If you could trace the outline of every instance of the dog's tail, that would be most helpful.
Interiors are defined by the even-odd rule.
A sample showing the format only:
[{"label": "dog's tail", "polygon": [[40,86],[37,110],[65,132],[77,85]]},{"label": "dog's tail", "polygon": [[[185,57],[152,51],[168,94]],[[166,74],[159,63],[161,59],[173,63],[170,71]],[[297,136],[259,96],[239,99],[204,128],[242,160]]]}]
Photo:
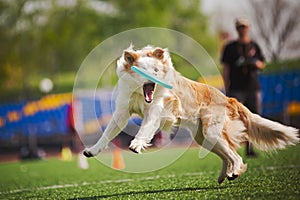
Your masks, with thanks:
[{"label": "dog's tail", "polygon": [[272,121],[264,118],[256,114],[251,113],[246,107],[233,98],[229,98],[230,103],[234,105],[236,108],[240,118],[243,122],[247,130],[248,138],[251,143],[258,148],[265,151],[270,150],[280,149],[284,149],[288,145],[294,145],[300,142],[299,134],[299,130],[295,128],[283,125],[277,122]]}]

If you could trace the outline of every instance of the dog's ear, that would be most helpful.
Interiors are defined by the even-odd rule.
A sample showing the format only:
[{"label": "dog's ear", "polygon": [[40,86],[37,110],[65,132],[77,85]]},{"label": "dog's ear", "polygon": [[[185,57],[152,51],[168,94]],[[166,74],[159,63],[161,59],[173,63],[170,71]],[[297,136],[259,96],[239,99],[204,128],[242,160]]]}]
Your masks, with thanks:
[{"label": "dog's ear", "polygon": [[156,48],[152,54],[155,58],[160,59],[160,60],[164,58],[164,50],[160,48]]},{"label": "dog's ear", "polygon": [[133,63],[136,59],[136,55],[132,52],[125,51],[124,53],[124,57],[125,61],[129,64],[133,64]]}]

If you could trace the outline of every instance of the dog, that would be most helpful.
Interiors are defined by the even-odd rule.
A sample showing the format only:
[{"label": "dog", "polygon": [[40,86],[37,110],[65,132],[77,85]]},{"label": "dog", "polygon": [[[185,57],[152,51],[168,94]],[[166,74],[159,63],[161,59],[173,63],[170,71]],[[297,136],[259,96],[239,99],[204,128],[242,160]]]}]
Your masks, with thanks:
[{"label": "dog", "polygon": [[[118,87],[119,92],[116,99],[116,108],[112,118],[102,136],[94,146],[84,149],[83,154],[88,157],[93,157],[100,153],[108,144],[126,125],[128,120],[132,113],[136,113],[143,118],[141,126],[135,137],[131,142],[129,148],[136,153],[140,153],[146,148],[150,146],[150,142],[154,135],[157,129],[169,130],[174,126],[182,125],[188,128],[196,125],[197,129],[192,133],[195,141],[203,147],[215,153],[222,159],[223,163],[218,182],[221,183],[226,179],[233,180],[245,172],[247,167],[236,150],[244,141],[250,141],[253,145],[262,150],[269,150],[282,149],[289,145],[296,145],[299,141],[299,133],[298,129],[286,126],[281,124],[264,118],[251,112],[234,98],[227,97],[220,91],[214,87],[187,79],[175,70],[168,49],[157,47],[147,46],[139,50],[134,50],[132,45],[123,51],[122,55],[117,62],[117,74],[119,78]],[[168,89],[148,80],[131,70],[131,66],[136,66],[159,78],[163,79],[172,85],[174,89]]]}]

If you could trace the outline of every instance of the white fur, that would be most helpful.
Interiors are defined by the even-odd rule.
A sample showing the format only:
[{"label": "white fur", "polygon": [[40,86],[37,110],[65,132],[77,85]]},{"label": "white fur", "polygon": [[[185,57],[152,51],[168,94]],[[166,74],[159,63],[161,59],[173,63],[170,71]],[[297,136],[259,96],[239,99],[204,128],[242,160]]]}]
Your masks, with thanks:
[{"label": "white fur", "polygon": [[[191,130],[196,141],[205,148],[217,154],[223,161],[223,166],[218,181],[220,183],[227,179],[232,180],[246,171],[246,166],[236,151],[242,142],[249,140],[262,150],[283,148],[287,145],[299,143],[298,130],[263,118],[250,112],[247,108],[232,98],[228,98],[218,90],[210,86],[192,81],[180,75],[174,68],[169,54],[167,49],[156,48],[148,46],[140,50],[134,50],[132,46],[125,50],[121,57],[117,62],[117,73],[119,77],[119,82],[118,87],[119,93],[116,100],[116,109],[113,115],[113,119],[109,123],[102,136],[95,145],[85,150],[84,154],[89,157],[94,156],[101,152],[114,137],[126,126],[128,119],[132,113],[138,113],[143,119],[140,129],[134,139],[131,143],[129,148],[138,153],[147,148],[157,129],[162,125],[167,129],[175,125],[185,125],[189,128],[198,127],[195,129]],[[149,81],[130,70],[131,64],[144,69],[153,75],[164,79],[172,85],[174,89],[170,90],[156,84],[153,99],[151,103],[146,103],[144,99],[142,86]]]},{"label": "white fur", "polygon": [[[284,149],[287,145],[291,145],[297,143],[299,140],[298,136],[297,138],[298,131],[296,128],[290,127],[285,126],[277,122],[276,122],[263,118],[256,114],[252,114],[251,116],[251,120],[249,133],[249,138],[253,144],[262,150],[266,151],[267,150]],[[260,134],[263,132],[265,134]]]}]

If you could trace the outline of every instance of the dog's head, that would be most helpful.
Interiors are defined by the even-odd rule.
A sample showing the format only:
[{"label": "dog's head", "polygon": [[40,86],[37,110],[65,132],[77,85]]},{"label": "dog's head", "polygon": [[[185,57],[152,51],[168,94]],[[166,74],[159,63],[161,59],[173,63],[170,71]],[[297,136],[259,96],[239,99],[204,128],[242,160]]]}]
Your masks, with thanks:
[{"label": "dog's head", "polygon": [[161,79],[166,79],[169,71],[173,69],[173,67],[169,53],[167,49],[163,49],[159,47],[155,48],[151,46],[147,46],[139,50],[134,50],[132,44],[128,49],[124,50],[122,56],[117,63],[118,67],[117,72],[120,78],[125,73],[135,79],[134,80],[138,82],[138,84],[143,86],[143,92],[145,99],[147,103],[152,103],[154,93],[156,89],[156,84],[150,81],[138,74],[131,70],[131,66],[136,66],[137,68],[141,68],[145,70],[149,73]]}]

